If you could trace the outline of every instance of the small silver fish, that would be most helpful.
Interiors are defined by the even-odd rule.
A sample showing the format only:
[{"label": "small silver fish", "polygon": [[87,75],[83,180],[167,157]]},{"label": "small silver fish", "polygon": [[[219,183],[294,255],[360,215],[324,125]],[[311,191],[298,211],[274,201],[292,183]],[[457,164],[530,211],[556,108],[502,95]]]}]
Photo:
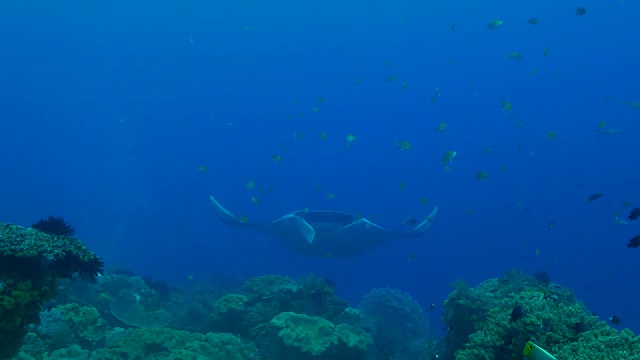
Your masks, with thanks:
[{"label": "small silver fish", "polygon": [[608,136],[617,135],[621,133],[622,131],[621,129],[615,128],[608,128],[604,129],[598,129],[598,133],[597,137],[599,138],[602,136]]},{"label": "small silver fish", "polygon": [[621,225],[628,225],[628,222],[626,220],[622,219],[617,216],[615,216],[614,219],[616,223],[616,224]]}]

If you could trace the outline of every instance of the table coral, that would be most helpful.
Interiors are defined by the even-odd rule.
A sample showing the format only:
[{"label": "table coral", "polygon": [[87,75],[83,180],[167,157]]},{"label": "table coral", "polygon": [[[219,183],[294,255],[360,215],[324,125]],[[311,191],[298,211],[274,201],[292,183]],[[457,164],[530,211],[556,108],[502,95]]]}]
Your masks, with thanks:
[{"label": "table coral", "polygon": [[372,341],[372,337],[361,329],[345,324],[336,325],[323,318],[290,312],[283,312],[271,320],[271,325],[280,329],[278,335],[286,346],[298,349],[301,353],[293,354],[292,358],[303,358],[307,355],[311,355],[315,358],[322,355],[322,359],[339,359],[343,358],[356,359],[361,358]]},{"label": "table coral", "polygon": [[338,338],[334,331],[334,324],[325,319],[289,312],[283,312],[271,320],[271,324],[281,329],[278,334],[283,340],[286,345],[298,348],[303,352],[307,352],[313,355],[318,355],[324,352],[330,347],[338,343]]}]

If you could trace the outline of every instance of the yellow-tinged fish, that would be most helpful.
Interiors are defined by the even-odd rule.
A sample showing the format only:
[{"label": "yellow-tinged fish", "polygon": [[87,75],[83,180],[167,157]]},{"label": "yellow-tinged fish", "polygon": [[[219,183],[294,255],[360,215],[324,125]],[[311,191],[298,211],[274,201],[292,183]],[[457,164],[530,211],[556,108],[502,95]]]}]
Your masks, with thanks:
[{"label": "yellow-tinged fish", "polygon": [[443,156],[441,161],[440,164],[440,165],[445,166],[449,164],[454,160],[457,155],[457,152],[455,151],[447,151]]},{"label": "yellow-tinged fish", "polygon": [[499,103],[499,104],[502,109],[503,110],[508,112],[512,111],[512,103],[509,101],[500,100]]},{"label": "yellow-tinged fish", "polygon": [[509,59],[518,61],[522,59],[522,55],[521,53],[516,51],[517,52],[512,52],[506,55],[507,58]]},{"label": "yellow-tinged fish", "polygon": [[473,175],[473,179],[480,181],[484,181],[488,179],[489,177],[488,173],[484,171],[478,171]]},{"label": "yellow-tinged fish", "polygon": [[530,341],[525,344],[523,352],[524,356],[528,359],[535,360],[557,360],[556,358],[543,349]]},{"label": "yellow-tinged fish", "polygon": [[403,140],[396,140],[395,143],[398,148],[403,151],[407,151],[411,150],[412,147],[409,141]]},{"label": "yellow-tinged fish", "polygon": [[556,139],[557,137],[557,135],[555,131],[550,131],[545,135],[545,139],[551,141]]},{"label": "yellow-tinged fish", "polygon": [[444,122],[440,122],[434,129],[433,127],[433,131],[439,133],[443,132],[447,129],[448,125],[448,124]]},{"label": "yellow-tinged fish", "polygon": [[345,137],[345,146],[348,147],[355,141],[356,141],[356,137],[354,135],[350,134]]},{"label": "yellow-tinged fish", "polygon": [[494,30],[502,26],[504,23],[503,21],[499,20],[496,19],[489,22],[485,28],[487,31],[492,30]]},{"label": "yellow-tinged fish", "polygon": [[237,215],[236,218],[239,222],[244,223],[248,223],[249,220],[248,220],[247,216],[241,215]]}]

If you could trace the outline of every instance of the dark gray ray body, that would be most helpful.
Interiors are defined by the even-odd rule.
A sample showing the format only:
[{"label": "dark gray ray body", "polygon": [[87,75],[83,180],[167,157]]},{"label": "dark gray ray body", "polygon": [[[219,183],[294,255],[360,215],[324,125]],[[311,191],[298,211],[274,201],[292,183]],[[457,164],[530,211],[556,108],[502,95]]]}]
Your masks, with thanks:
[{"label": "dark gray ray body", "polygon": [[293,250],[309,256],[320,257],[352,257],[370,250],[386,242],[401,238],[411,238],[423,235],[433,222],[438,212],[437,206],[427,218],[412,229],[405,232],[396,232],[385,229],[364,218],[359,218],[351,214],[327,210],[301,210],[286,215],[270,223],[262,224],[243,221],[223,207],[212,195],[210,201],[215,214],[226,224],[231,226],[252,229],[259,231],[277,238]]}]

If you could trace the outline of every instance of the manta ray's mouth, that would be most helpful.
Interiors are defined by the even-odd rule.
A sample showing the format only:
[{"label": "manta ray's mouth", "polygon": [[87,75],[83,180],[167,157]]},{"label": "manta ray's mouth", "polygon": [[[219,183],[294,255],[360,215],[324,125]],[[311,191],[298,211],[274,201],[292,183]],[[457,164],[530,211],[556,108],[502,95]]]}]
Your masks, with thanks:
[{"label": "manta ray's mouth", "polygon": [[341,227],[348,225],[352,223],[356,220],[355,216],[350,214],[338,212],[327,210],[319,210],[315,211],[310,211],[300,212],[297,214],[315,228],[316,224],[332,225],[338,229]]}]

